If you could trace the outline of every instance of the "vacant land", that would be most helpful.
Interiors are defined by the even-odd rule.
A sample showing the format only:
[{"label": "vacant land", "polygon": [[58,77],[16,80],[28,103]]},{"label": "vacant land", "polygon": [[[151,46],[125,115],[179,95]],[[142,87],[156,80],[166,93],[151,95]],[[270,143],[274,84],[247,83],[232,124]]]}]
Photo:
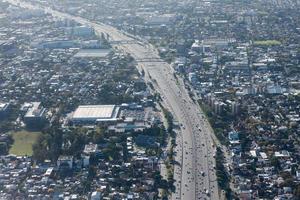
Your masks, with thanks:
[{"label": "vacant land", "polygon": [[37,139],[38,137],[41,133],[39,132],[20,131],[19,131],[17,132],[12,132],[12,137],[13,135],[14,142],[9,152],[10,154],[21,155],[32,155],[32,146]]}]

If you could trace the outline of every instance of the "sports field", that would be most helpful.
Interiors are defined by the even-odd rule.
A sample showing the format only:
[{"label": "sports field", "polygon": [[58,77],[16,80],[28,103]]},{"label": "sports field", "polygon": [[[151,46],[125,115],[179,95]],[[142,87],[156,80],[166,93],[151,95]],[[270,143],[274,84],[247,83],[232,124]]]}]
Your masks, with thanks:
[{"label": "sports field", "polygon": [[14,140],[14,142],[12,146],[9,151],[10,154],[19,155],[27,155],[31,156],[32,154],[32,146],[37,139],[38,137],[41,133],[39,132],[31,132],[27,131],[23,130],[25,131],[12,132],[12,136]]}]

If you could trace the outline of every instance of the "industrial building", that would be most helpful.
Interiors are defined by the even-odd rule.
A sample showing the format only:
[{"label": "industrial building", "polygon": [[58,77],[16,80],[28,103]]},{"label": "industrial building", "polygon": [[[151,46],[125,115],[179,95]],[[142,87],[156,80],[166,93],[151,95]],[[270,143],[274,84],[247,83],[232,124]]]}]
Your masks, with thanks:
[{"label": "industrial building", "polygon": [[74,56],[76,58],[99,58],[97,59],[106,58],[108,56],[111,51],[112,50],[106,49],[82,49],[78,51]]},{"label": "industrial building", "polygon": [[71,117],[71,122],[75,123],[76,124],[86,124],[105,123],[115,122],[118,120],[119,110],[120,112],[120,107],[115,105],[80,105],[75,111]]},{"label": "industrial building", "polygon": [[74,36],[86,37],[90,37],[94,35],[95,35],[94,29],[92,27],[88,26],[76,26],[74,27],[66,28],[66,33]]}]

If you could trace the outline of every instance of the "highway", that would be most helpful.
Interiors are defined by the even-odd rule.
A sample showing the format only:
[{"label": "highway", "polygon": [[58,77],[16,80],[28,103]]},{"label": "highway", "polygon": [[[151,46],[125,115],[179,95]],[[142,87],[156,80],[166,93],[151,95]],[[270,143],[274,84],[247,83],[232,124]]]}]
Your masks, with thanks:
[{"label": "highway", "polygon": [[176,159],[179,159],[180,166],[176,166],[174,177],[175,181],[176,191],[172,196],[172,199],[194,200],[195,199],[210,199],[215,200],[220,199],[215,169],[214,170],[215,162],[214,156],[216,139],[208,122],[198,104],[193,102],[189,95],[187,90],[184,85],[182,78],[178,77],[178,80],[174,76],[174,71],[171,66],[159,57],[157,49],[147,42],[135,39],[127,34],[108,25],[93,22],[83,18],[56,11],[49,8],[33,5],[15,0],[7,0],[9,3],[30,9],[37,8],[41,8],[54,16],[58,17],[71,19],[83,24],[94,27],[95,31],[100,34],[101,32],[109,34],[115,48],[120,49],[130,54],[137,61],[139,70],[145,70],[145,81],[151,81],[156,90],[160,93],[163,100],[163,104],[171,111],[175,118],[179,123],[181,128],[180,135],[177,140],[176,155]]}]

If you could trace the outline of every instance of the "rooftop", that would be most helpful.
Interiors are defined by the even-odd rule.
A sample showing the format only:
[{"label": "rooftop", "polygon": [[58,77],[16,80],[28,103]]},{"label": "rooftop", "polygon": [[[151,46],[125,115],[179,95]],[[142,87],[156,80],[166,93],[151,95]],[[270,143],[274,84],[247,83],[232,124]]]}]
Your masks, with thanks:
[{"label": "rooftop", "polygon": [[41,102],[33,102],[32,101],[31,106],[28,110],[25,116],[25,117],[29,118],[27,117],[37,117],[42,116],[45,110],[44,108],[40,106],[41,104]]},{"label": "rooftop", "polygon": [[80,49],[78,53],[73,57],[78,58],[105,58],[110,52],[110,50],[108,49]]},{"label": "rooftop", "polygon": [[117,106],[113,105],[82,105],[84,106],[79,106],[76,110],[73,115],[73,119],[105,119],[112,118],[116,117],[116,113],[115,111]]},{"label": "rooftop", "polygon": [[0,110],[3,110],[7,107],[8,103],[1,103],[0,101]]},{"label": "rooftop", "polygon": [[90,154],[88,153],[95,153],[97,150],[98,149],[98,145],[96,144],[87,144],[86,146],[85,144],[84,153]]}]

